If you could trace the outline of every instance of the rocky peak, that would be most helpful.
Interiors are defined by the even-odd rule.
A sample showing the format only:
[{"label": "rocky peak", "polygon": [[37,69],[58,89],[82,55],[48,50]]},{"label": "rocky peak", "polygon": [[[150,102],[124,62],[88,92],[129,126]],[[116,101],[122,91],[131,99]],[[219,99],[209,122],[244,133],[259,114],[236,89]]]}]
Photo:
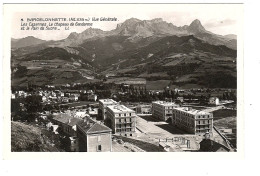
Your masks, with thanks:
[{"label": "rocky peak", "polygon": [[202,26],[201,22],[197,19],[193,21],[192,22],[188,27],[188,31],[192,33],[196,33],[205,32],[206,31],[204,27]]}]

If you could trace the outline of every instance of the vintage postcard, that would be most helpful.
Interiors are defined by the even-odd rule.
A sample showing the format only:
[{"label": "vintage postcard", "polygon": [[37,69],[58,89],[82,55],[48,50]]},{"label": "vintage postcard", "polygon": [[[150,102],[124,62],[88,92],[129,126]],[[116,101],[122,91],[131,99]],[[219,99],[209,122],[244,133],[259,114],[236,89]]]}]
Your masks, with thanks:
[{"label": "vintage postcard", "polygon": [[[6,158],[14,158],[18,156],[53,156],[52,152],[59,157],[63,157],[67,154],[74,158],[91,155],[95,152],[107,152],[101,155],[107,156],[109,152],[121,152],[121,156],[126,152],[157,152],[149,155],[174,156],[205,156],[205,152],[222,152],[226,157],[243,156],[243,120],[243,4],[237,4],[4,4],[4,100],[4,124],[5,138],[4,149]],[[76,155],[79,151],[83,155]]]}]

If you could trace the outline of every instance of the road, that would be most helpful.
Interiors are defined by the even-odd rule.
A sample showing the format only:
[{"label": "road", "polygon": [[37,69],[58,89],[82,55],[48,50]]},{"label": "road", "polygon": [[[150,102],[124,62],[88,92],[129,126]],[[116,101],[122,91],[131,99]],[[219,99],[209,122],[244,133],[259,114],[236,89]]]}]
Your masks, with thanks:
[{"label": "road", "polygon": [[209,113],[220,109],[224,109],[225,108],[222,104],[221,106],[211,107],[207,107],[206,109],[202,109],[202,111],[209,112]]}]

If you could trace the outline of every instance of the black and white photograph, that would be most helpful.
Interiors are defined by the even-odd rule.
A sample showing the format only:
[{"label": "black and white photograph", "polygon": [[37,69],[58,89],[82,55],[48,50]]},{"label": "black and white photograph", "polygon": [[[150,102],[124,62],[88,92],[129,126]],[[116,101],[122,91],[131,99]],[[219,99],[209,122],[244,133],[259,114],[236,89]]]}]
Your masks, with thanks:
[{"label": "black and white photograph", "polygon": [[238,4],[59,4],[52,5],[48,4],[6,4],[4,11],[9,20],[7,24],[9,34],[6,38],[10,45],[5,48],[10,52],[9,59],[10,66],[6,76],[10,77],[9,97],[10,107],[10,113],[3,118],[9,125],[10,153],[25,152],[163,152],[237,152],[241,151],[239,130],[243,121],[243,113],[238,113],[241,108],[239,100],[241,89],[241,73],[239,69],[243,60],[241,43],[243,42],[241,17],[243,5]]}]

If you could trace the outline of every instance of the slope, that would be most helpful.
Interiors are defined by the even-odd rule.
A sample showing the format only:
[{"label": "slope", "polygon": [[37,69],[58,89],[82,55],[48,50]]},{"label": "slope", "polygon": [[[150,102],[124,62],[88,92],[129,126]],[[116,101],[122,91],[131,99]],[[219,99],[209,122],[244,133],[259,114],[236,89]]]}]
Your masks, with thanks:
[{"label": "slope", "polygon": [[53,145],[52,144],[51,139],[48,138],[47,131],[43,131],[38,127],[33,126],[24,124],[19,122],[11,122],[11,151],[14,152],[58,152],[63,151],[63,150]]}]

